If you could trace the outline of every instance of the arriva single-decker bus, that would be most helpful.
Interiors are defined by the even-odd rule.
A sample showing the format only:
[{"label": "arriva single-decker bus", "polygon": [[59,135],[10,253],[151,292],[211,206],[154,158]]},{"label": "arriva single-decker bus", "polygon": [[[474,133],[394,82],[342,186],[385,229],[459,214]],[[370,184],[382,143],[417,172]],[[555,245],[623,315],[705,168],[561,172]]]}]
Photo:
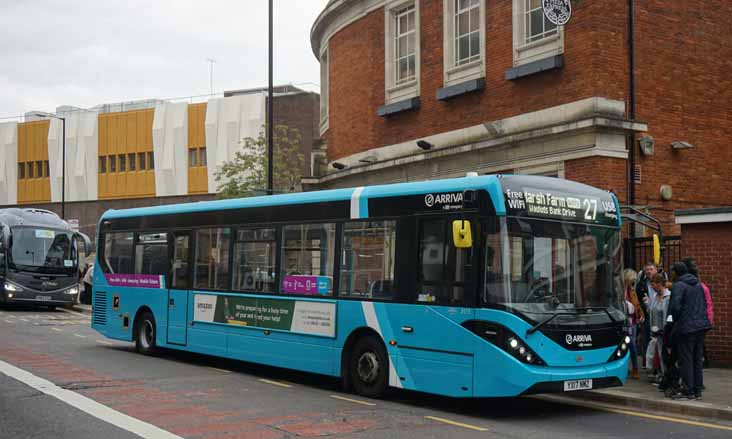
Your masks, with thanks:
[{"label": "arriva single-decker bus", "polygon": [[389,386],[455,397],[493,397],[582,390],[622,385],[627,377],[628,360],[621,278],[620,211],[614,194],[567,180],[546,177],[489,175],[450,179],[143,208],[105,212],[100,221],[94,279],[92,327],[109,338],[135,342],[138,352],[151,353],[159,346],[338,377],[346,386],[365,396],[380,396]]}]

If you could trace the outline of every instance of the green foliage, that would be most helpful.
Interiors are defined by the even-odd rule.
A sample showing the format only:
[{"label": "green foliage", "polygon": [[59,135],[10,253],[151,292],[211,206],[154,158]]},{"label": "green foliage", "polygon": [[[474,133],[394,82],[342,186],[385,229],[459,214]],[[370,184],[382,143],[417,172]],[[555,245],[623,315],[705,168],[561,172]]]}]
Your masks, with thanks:
[{"label": "green foliage", "polygon": [[[235,153],[234,159],[224,162],[215,173],[215,178],[219,198],[241,198],[265,194],[267,189],[268,160],[266,136],[264,126],[257,138],[246,137],[240,143],[243,147]],[[300,191],[301,171],[305,163],[305,158],[301,151],[302,134],[299,130],[282,125],[277,125],[274,130],[274,193],[284,193]]]}]

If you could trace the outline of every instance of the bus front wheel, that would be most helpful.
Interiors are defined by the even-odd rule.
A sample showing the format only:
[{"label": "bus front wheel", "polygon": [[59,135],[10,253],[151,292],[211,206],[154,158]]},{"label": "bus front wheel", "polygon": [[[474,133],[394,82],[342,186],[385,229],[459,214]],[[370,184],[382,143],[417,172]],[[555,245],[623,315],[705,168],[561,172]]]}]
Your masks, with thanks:
[{"label": "bus front wheel", "polygon": [[366,336],[357,341],[351,353],[349,364],[349,372],[352,384],[358,394],[368,397],[378,397],[384,394],[388,385],[388,379],[389,361],[385,347],[381,341],[372,336]]},{"label": "bus front wheel", "polygon": [[157,348],[156,347],[155,339],[156,335],[156,326],[154,316],[148,311],[144,311],[138,318],[135,327],[135,345],[137,352],[147,355],[151,355],[155,353]]}]

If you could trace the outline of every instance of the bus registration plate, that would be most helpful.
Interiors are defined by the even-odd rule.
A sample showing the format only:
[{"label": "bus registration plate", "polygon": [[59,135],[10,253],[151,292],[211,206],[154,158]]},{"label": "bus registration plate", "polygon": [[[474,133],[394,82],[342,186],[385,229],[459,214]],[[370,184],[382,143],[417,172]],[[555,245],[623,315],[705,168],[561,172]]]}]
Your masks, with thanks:
[{"label": "bus registration plate", "polygon": [[588,390],[592,389],[593,385],[593,379],[584,379],[582,380],[578,380],[564,381],[564,391],[571,391]]},{"label": "bus registration plate", "polygon": [[36,296],[35,299],[39,301],[50,301],[52,298],[49,296]]}]

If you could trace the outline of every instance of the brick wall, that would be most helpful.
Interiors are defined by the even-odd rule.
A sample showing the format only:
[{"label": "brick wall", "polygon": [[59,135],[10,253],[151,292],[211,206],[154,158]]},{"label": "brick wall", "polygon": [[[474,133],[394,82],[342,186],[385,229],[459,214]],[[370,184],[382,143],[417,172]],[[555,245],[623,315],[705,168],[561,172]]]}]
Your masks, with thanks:
[{"label": "brick wall", "polygon": [[[330,127],[327,133],[328,159],[332,161],[362,151],[512,116],[594,96],[600,96],[623,101],[628,101],[628,2],[613,0],[573,1],[573,17],[565,29],[564,68],[510,81],[504,79],[505,71],[512,67],[512,0],[486,1],[486,88],[481,92],[466,95],[444,102],[436,100],[435,94],[443,84],[443,46],[442,0],[421,0],[421,108],[385,118],[376,116],[377,108],[384,104],[384,10],[375,10],[336,33],[330,40]],[[636,51],[637,119],[649,123],[649,132],[656,140],[655,154],[650,158],[639,157],[643,178],[636,191],[636,204],[649,206],[651,214],[663,219],[666,234],[679,234],[679,228],[673,223],[673,210],[678,208],[709,207],[732,204],[732,192],[725,189],[732,169],[732,117],[732,43],[728,30],[732,28],[732,2],[720,0],[690,0],[682,2],[659,0],[636,0]],[[625,193],[626,175],[621,160],[591,159],[568,165],[567,177]],[[674,193],[671,201],[661,201],[659,192],[661,184],[671,184]],[[672,151],[670,143],[675,140],[690,141],[694,150]]]},{"label": "brick wall", "polygon": [[288,95],[276,96],[274,102],[274,114],[275,126],[280,125],[285,125],[291,128],[295,128],[299,130],[302,136],[300,152],[301,151],[305,158],[304,164],[300,174],[303,176],[311,176],[310,158],[314,145],[318,144],[320,140],[319,131],[319,95],[314,93],[298,93]]},{"label": "brick wall", "polygon": [[687,224],[682,226],[682,252],[685,257],[694,257],[699,266],[701,280],[709,286],[712,293],[715,315],[715,328],[707,334],[706,345],[710,358],[714,365],[732,365],[732,299],[732,224],[728,223]]}]

